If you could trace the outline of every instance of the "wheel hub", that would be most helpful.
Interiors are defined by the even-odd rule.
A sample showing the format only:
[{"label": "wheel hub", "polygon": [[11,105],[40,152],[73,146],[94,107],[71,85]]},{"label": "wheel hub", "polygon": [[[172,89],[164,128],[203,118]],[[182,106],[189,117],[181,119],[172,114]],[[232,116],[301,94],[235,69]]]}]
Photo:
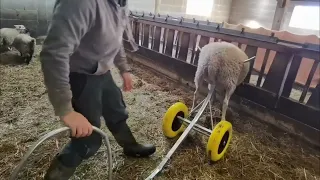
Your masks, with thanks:
[{"label": "wheel hub", "polygon": [[220,143],[219,146],[218,150],[218,154],[222,153],[222,152],[225,148],[227,144],[229,137],[229,132],[227,131],[222,138]]}]

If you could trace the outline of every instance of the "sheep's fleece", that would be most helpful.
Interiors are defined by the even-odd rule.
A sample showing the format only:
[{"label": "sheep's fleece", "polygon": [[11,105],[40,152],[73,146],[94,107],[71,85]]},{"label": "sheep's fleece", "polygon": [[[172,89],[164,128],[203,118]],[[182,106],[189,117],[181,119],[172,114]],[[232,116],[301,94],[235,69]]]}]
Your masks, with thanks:
[{"label": "sheep's fleece", "polygon": [[244,80],[249,71],[250,63],[247,63],[248,57],[243,51],[232,43],[224,42],[213,42],[206,45],[202,48],[200,53],[199,58],[197,69],[194,80],[196,88],[194,95],[193,105],[192,108],[193,109],[196,97],[197,94],[204,80],[208,82],[208,87],[209,89],[213,88],[215,92],[221,95],[224,97],[222,111],[222,119],[225,120],[226,109],[228,105],[228,101],[236,88],[237,85],[241,84]]},{"label": "sheep's fleece", "polygon": [[245,78],[248,73],[250,64],[248,63],[244,63],[249,57],[239,48],[232,43],[224,42],[213,42],[204,46],[201,51],[199,58],[198,65],[194,81],[197,85],[199,81],[204,80],[211,84],[216,84],[216,89],[226,90],[220,88],[229,88],[234,84],[238,85],[243,82]]},{"label": "sheep's fleece", "polygon": [[18,35],[17,35],[12,44],[12,46],[18,50],[21,54],[21,56],[27,58],[27,57],[32,58],[34,51],[34,47],[35,49],[36,42],[35,38],[32,37],[26,34],[20,34]]},{"label": "sheep's fleece", "polygon": [[20,35],[20,33],[17,29],[9,28],[4,28],[0,29],[0,44],[1,50],[7,50],[12,44],[15,38],[19,33]]}]

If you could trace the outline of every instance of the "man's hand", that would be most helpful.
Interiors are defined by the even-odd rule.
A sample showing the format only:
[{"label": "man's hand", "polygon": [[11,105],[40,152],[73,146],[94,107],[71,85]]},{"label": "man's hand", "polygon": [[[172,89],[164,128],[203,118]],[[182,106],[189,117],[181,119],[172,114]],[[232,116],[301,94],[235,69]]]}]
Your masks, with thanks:
[{"label": "man's hand", "polygon": [[122,73],[123,83],[123,90],[126,91],[131,91],[132,89],[132,78],[130,73],[128,72],[124,72],[126,73]]},{"label": "man's hand", "polygon": [[65,124],[67,126],[71,129],[72,133],[72,137],[76,137],[76,138],[89,136],[90,135],[92,134],[93,128],[92,126],[86,118],[81,114],[77,112],[73,111],[61,118]]}]

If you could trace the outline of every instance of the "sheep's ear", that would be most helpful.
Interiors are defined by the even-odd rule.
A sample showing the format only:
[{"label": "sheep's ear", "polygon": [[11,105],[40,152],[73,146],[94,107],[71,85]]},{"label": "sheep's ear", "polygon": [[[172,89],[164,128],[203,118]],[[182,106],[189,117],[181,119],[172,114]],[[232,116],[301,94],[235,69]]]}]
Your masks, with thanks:
[{"label": "sheep's ear", "polygon": [[28,32],[30,35],[30,29],[26,28],[25,27],[25,31],[26,35]]},{"label": "sheep's ear", "polygon": [[35,41],[35,39],[32,39],[29,44],[32,46],[34,45]]}]

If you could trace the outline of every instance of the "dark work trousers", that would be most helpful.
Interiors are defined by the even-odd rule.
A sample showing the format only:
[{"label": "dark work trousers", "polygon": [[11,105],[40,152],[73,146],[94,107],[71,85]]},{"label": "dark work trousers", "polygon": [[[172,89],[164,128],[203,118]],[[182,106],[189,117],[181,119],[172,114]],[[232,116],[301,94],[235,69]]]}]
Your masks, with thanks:
[{"label": "dark work trousers", "polygon": [[[125,122],[128,117],[128,113],[126,110],[126,106],[124,102],[121,90],[115,83],[113,79],[110,70],[106,74],[100,75],[88,75],[76,73],[70,73],[70,83],[73,96],[72,102],[74,110],[82,114],[93,126],[100,127],[101,123],[100,119],[101,115],[104,117],[106,125],[112,133],[117,132],[117,123]],[[70,141],[58,155],[58,159],[67,167],[77,167],[81,163],[83,159],[87,159],[96,153],[102,144],[102,137],[94,131],[90,136],[82,138],[71,138]]]}]

